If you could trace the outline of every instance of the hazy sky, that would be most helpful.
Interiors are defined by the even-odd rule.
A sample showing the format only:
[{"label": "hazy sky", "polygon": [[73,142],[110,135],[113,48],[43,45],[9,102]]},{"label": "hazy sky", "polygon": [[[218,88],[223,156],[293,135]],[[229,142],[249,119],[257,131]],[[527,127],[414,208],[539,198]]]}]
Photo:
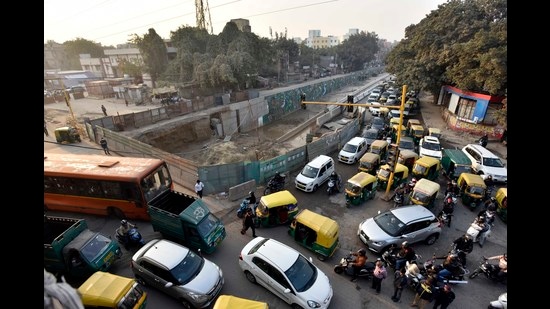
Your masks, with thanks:
[{"label": "hazy sky", "polygon": [[[240,18],[249,20],[252,32],[261,37],[271,38],[270,27],[273,34],[287,32],[287,38],[299,37],[305,40],[309,30],[321,30],[321,36],[335,36],[340,38],[352,28],[367,32],[375,32],[379,38],[391,41],[403,39],[406,26],[416,24],[440,4],[448,0],[202,0],[204,5],[208,4],[214,34],[219,34],[228,21]],[[141,36],[147,33],[149,28],[153,28],[163,39],[170,38],[170,31],[174,31],[183,26],[196,26],[195,0],[44,0],[44,43],[50,39],[58,43],[81,38],[107,45],[125,44],[132,33]]]}]

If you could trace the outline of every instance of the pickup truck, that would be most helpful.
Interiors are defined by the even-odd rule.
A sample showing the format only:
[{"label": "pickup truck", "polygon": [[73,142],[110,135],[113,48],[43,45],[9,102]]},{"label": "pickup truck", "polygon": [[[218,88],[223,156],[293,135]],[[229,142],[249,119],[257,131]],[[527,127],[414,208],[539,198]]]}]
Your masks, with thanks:
[{"label": "pickup truck", "polygon": [[107,271],[111,266],[115,260],[121,257],[122,253],[118,243],[114,242],[108,237],[88,229],[87,222],[83,219],[69,218],[44,215],[44,267],[47,271],[57,275],[67,275],[73,277],[84,278],[88,277],[97,271]]},{"label": "pickup truck", "polygon": [[154,231],[158,231],[166,238],[171,239],[193,249],[199,249],[204,252],[211,254],[226,236],[225,227],[219,218],[212,214],[203,200],[172,190],[168,190],[153,198],[148,204],[148,211]]}]

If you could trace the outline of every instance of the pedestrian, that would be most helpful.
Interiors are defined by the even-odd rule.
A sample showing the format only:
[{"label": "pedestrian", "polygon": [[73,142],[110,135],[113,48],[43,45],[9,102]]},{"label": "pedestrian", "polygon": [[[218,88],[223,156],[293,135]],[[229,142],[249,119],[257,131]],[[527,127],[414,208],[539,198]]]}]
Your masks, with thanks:
[{"label": "pedestrian", "polygon": [[252,230],[252,235],[254,238],[257,237],[255,233],[255,226],[254,222],[252,209],[248,208],[247,211],[243,220],[243,226],[241,232],[242,235],[244,235],[248,229],[249,228],[253,229]]},{"label": "pedestrian", "polygon": [[196,182],[195,187],[195,191],[199,197],[200,198],[202,199],[203,195],[204,184],[198,179]]},{"label": "pedestrian", "polygon": [[450,305],[448,304],[452,303],[455,298],[455,294],[452,290],[450,285],[449,284],[445,284],[442,289],[434,298],[434,304],[433,309],[437,309],[440,306],[441,309],[445,309]]},{"label": "pedestrian", "polygon": [[394,293],[392,297],[390,298],[395,302],[399,302],[403,290],[406,285],[408,284],[408,280],[406,276],[406,272],[405,268],[401,268],[403,269],[396,270],[394,274]]},{"label": "pedestrian", "polygon": [[107,155],[111,155],[109,150],[107,142],[104,136],[100,138],[100,144],[103,149],[105,154]]},{"label": "pedestrian", "polygon": [[104,105],[101,105],[102,113],[103,111],[104,116],[108,116],[107,113],[106,109]]},{"label": "pedestrian", "polygon": [[129,104],[127,99],[125,99],[125,104],[128,108],[128,104]]},{"label": "pedestrian", "polygon": [[375,268],[373,273],[372,284],[372,288],[376,290],[376,294],[380,294],[382,280],[386,278],[387,276],[387,272],[381,260],[377,260]]},{"label": "pedestrian", "polygon": [[418,307],[419,309],[423,309],[427,303],[431,301],[433,297],[433,287],[434,289],[432,282],[435,282],[434,277],[430,276],[428,276],[428,278],[422,281],[418,286],[415,297],[412,304],[409,306],[414,307]]},{"label": "pedestrian", "polygon": [[47,124],[45,120],[44,121],[44,134],[48,137],[49,137],[49,133],[47,129]]}]

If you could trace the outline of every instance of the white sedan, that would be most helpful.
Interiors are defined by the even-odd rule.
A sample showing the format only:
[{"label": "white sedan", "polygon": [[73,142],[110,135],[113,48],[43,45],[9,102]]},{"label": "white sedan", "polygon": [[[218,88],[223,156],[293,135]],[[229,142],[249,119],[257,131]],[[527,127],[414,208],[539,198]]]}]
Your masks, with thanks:
[{"label": "white sedan", "polygon": [[428,156],[436,158],[440,160],[442,159],[442,149],[438,138],[433,136],[425,136],[420,140],[419,145],[419,155],[420,157],[424,156]]}]

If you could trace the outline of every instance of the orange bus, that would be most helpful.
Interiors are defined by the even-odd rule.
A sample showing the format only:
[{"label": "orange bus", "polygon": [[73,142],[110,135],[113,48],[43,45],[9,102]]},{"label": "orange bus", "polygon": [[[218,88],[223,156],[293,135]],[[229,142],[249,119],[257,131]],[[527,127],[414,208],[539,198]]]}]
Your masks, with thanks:
[{"label": "orange bus", "polygon": [[163,192],[173,189],[173,183],[167,165],[163,160],[150,158],[121,157],[93,155],[59,154],[44,153],[44,210],[65,211],[101,215],[113,215],[121,219],[127,218],[145,220],[151,220],[146,210],[149,201]]}]

